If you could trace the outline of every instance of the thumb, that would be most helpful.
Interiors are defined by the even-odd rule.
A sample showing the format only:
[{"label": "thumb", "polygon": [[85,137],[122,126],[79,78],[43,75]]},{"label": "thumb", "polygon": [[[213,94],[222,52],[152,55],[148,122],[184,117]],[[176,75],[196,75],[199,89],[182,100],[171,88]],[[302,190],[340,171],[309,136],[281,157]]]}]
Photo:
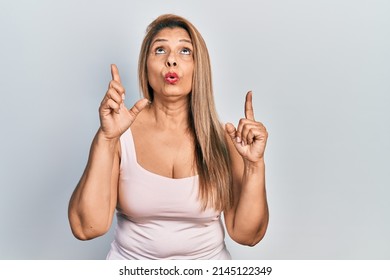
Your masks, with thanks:
[{"label": "thumb", "polygon": [[150,103],[148,99],[144,98],[136,102],[132,108],[128,110],[134,122],[135,119],[142,110]]},{"label": "thumb", "polygon": [[233,124],[229,123],[228,122],[225,126],[225,128],[226,130],[233,142],[235,142],[236,134],[236,129]]}]

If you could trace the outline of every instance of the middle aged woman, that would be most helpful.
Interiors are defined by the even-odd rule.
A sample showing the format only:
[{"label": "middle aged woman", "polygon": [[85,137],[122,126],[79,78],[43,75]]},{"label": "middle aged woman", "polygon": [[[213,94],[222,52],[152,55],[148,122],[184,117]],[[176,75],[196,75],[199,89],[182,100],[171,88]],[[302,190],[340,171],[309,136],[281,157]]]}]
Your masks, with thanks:
[{"label": "middle aged woman", "polygon": [[255,120],[252,105],[252,92],[247,93],[245,101],[245,117],[240,120],[237,127],[229,123],[223,126],[218,119],[214,103],[211,78],[210,62],[205,42],[194,26],[184,18],[173,15],[162,15],[150,24],[141,48],[139,67],[140,84],[145,98],[140,100],[128,111],[123,102],[125,92],[116,65],[111,65],[112,79],[99,109],[101,125],[93,141],[87,166],[72,196],[69,207],[69,217],[72,230],[76,237],[83,240],[92,239],[109,231],[116,208],[118,221],[115,237],[107,259],[231,259],[224,242],[224,231],[220,216],[223,211],[227,231],[231,238],[241,244],[252,246],[258,243],[265,234],[269,217],[266,197],[264,152],[268,135],[264,126]]}]

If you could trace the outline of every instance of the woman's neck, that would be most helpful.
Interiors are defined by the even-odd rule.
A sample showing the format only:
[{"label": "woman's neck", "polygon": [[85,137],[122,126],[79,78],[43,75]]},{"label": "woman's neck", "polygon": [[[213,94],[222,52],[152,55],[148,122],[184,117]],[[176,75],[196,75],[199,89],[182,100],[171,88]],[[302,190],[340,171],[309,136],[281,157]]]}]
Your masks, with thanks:
[{"label": "woman's neck", "polygon": [[156,126],[162,129],[173,130],[187,130],[189,127],[189,113],[190,108],[189,103],[189,98],[187,97],[178,100],[172,101],[168,101],[155,98],[149,108],[149,112],[151,113],[152,119]]}]

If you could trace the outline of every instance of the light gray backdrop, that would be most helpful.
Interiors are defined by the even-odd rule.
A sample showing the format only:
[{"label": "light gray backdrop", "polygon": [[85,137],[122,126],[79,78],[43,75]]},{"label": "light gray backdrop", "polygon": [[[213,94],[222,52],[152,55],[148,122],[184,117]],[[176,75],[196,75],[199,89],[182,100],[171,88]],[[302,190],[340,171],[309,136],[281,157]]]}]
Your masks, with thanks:
[{"label": "light gray backdrop", "polygon": [[5,1],[0,2],[0,90],[1,94],[0,119],[0,192],[0,259],[103,259],[113,237],[113,229],[104,237],[86,242],[77,241],[71,234],[67,218],[68,200],[85,166],[91,141],[98,126],[98,107],[110,79],[110,63],[117,63],[127,92],[127,107],[140,97],[136,75],[139,48],[147,24],[162,13],[175,13],[186,17],[196,25],[207,41],[212,61],[216,103],[222,121],[237,122],[243,116],[244,96],[247,90],[254,90],[255,117],[267,126],[270,137],[266,155],[268,196],[271,218],[267,234],[260,244],[252,248],[239,246],[227,238],[227,244],[234,258],[241,259],[390,259],[390,111],[390,1],[351,0],[199,1],[81,1],[69,0]]}]

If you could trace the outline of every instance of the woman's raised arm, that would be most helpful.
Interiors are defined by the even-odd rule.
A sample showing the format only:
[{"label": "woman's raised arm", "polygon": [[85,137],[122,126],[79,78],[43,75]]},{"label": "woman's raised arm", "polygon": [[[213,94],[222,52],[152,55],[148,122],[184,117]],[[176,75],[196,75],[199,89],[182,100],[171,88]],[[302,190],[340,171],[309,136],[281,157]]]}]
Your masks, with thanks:
[{"label": "woman's raised arm", "polygon": [[125,90],[122,85],[117,67],[115,65],[111,65],[112,80],[111,80],[107,91],[99,108],[100,127],[93,140],[91,147],[87,165],[81,178],[76,188],[71,197],[69,204],[68,215],[72,231],[76,238],[83,240],[91,239],[102,235],[108,231],[111,225],[117,201],[120,155],[120,147],[119,138],[131,125],[139,113],[148,103],[148,99],[141,99],[128,111],[123,102],[125,94]]},{"label": "woman's raised arm", "polygon": [[252,104],[252,93],[248,92],[245,103],[245,118],[241,119],[238,125],[237,129],[230,123],[226,124],[227,139],[232,162],[234,206],[224,213],[226,227],[231,238],[240,244],[252,246],[256,245],[264,237],[268,224],[269,216],[265,184],[265,170],[264,155],[268,134],[262,123],[255,121]]}]

